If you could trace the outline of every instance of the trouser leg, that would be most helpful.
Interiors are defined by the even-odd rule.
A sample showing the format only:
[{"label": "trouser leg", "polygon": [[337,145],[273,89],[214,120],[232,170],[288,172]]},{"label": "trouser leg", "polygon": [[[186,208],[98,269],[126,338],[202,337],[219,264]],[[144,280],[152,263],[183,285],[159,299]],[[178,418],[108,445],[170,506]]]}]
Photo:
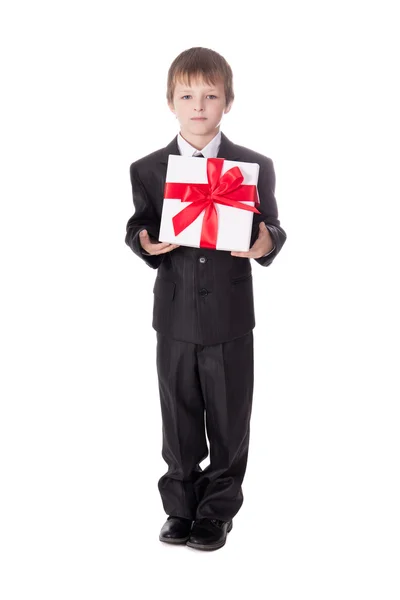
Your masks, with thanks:
[{"label": "trouser leg", "polygon": [[210,445],[210,463],[199,475],[195,484],[197,496],[200,500],[196,513],[196,518],[214,518],[226,521],[232,518],[239,510],[243,502],[242,483],[245,473],[248,456],[254,373],[253,356],[253,331],[246,335],[228,342],[204,347],[198,353],[199,374],[205,403],[207,433]]},{"label": "trouser leg", "polygon": [[159,479],[158,486],[165,512],[170,515],[194,519],[198,500],[194,488],[194,483],[202,471],[199,465],[208,455],[208,448],[205,433],[204,406],[197,364],[196,345],[172,339],[157,332],[157,364],[162,420],[162,455],[168,466],[168,471]]}]

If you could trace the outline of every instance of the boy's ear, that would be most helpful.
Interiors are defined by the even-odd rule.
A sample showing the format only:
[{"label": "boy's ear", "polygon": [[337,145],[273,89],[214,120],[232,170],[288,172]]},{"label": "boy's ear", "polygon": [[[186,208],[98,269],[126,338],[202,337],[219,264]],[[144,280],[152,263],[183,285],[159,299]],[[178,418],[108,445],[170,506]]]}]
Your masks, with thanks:
[{"label": "boy's ear", "polygon": [[175,111],[173,103],[168,102],[168,104],[167,102],[169,109],[170,107],[171,112],[175,113]]},{"label": "boy's ear", "polygon": [[228,105],[227,105],[224,111],[225,114],[229,112],[232,106],[233,102],[232,102]]}]

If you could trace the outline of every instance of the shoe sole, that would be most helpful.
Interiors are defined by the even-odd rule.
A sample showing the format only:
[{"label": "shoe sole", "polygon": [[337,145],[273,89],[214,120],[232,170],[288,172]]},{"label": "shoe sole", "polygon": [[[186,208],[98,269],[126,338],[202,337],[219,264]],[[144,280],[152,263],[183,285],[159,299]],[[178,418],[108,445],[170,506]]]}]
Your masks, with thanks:
[{"label": "shoe sole", "polygon": [[[188,540],[186,543],[186,545],[192,548],[202,550],[208,551],[209,550],[215,550],[220,548],[224,546],[226,542],[226,537],[223,541],[215,544],[198,544],[191,542]],[[227,529],[227,534],[231,531],[233,526],[232,522],[231,522]]]},{"label": "shoe sole", "polygon": [[189,536],[183,537],[185,538],[168,538],[160,536],[159,535],[159,540],[162,542],[173,544],[182,544],[186,543],[189,539]]}]

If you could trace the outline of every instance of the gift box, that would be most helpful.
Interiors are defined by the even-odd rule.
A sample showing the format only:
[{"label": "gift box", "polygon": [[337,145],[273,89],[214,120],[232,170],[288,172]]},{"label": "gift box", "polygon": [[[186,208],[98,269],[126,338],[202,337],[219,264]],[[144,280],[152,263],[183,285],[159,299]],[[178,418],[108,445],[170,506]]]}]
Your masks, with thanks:
[{"label": "gift box", "polygon": [[255,163],[232,161],[221,158],[186,157],[178,155],[169,155],[168,160],[159,238],[159,242],[166,242],[193,247],[232,251],[249,251],[254,213],[258,213],[259,198],[257,188],[259,165]]}]

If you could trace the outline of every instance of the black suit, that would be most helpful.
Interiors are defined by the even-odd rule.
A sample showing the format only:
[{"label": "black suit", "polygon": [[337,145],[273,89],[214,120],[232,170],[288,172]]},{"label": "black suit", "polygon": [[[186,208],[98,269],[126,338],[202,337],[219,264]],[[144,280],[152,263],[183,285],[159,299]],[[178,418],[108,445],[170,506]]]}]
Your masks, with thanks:
[{"label": "black suit", "polygon": [[[238,511],[243,500],[241,486],[246,466],[253,385],[253,330],[255,322],[251,264],[249,259],[231,256],[230,252],[181,246],[168,253],[152,256],[144,253],[139,240],[139,232],[145,228],[153,239],[158,241],[168,158],[169,154],[180,154],[176,136],[168,145],[134,162],[130,169],[135,214],[127,222],[125,242],[150,267],[159,270],[154,284],[153,328],[157,331],[157,364],[163,422],[163,455],[170,469],[159,481],[159,487],[166,513],[190,518],[206,516],[228,520]],[[262,266],[270,265],[283,246],[287,236],[280,225],[275,197],[275,175],[272,160],[250,149],[234,144],[221,131],[221,143],[217,157],[229,160],[258,163],[260,167],[258,185],[261,214],[254,213],[251,246],[259,234],[259,222],[266,222],[276,249],[267,256],[256,260]],[[204,428],[204,410],[210,444],[210,465],[203,472],[198,465],[208,454]]]}]

